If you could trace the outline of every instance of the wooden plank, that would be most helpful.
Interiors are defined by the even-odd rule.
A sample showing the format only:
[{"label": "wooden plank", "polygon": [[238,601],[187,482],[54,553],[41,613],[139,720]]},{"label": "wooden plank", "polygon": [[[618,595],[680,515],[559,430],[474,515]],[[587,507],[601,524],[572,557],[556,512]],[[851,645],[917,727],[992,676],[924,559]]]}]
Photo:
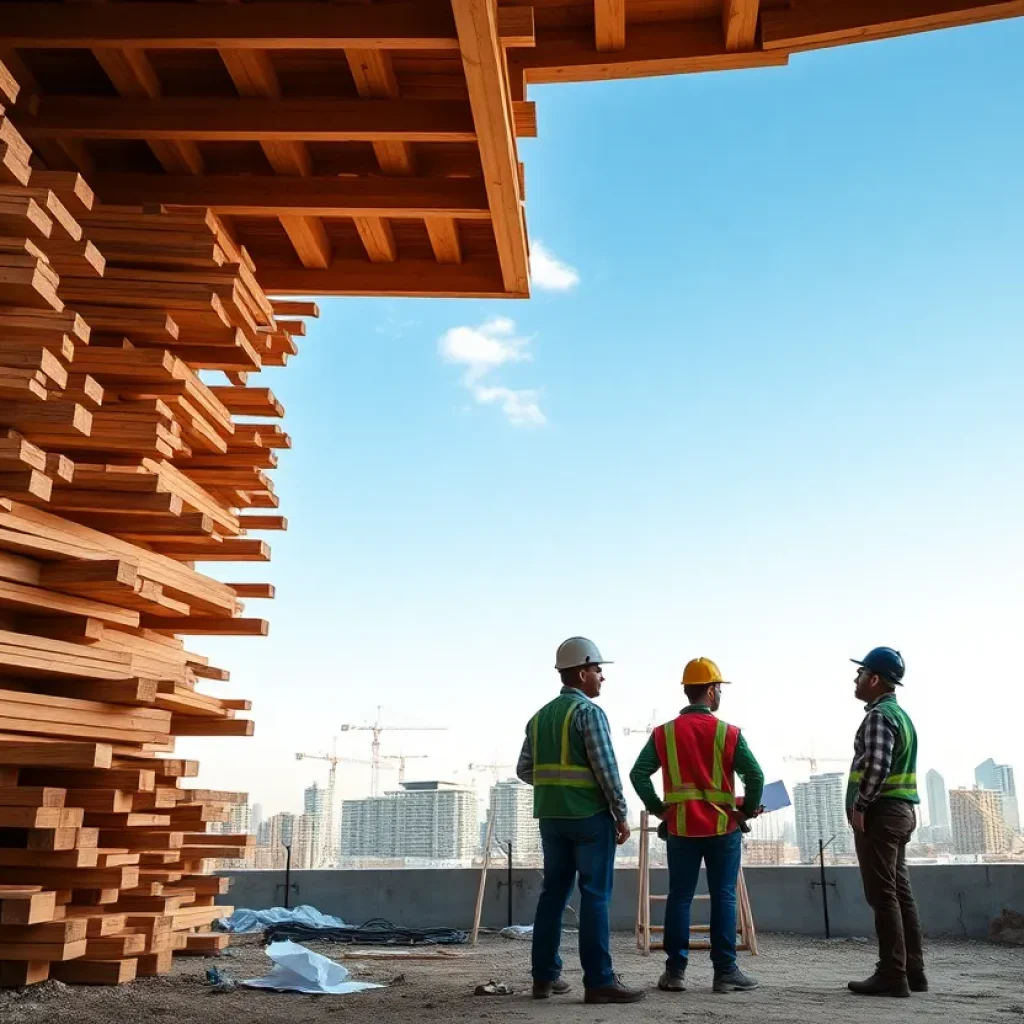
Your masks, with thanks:
[{"label": "wooden plank", "polygon": [[85,954],[87,939],[74,942],[63,942],[0,943],[0,960],[29,960],[33,961],[45,959],[55,965],[63,961],[73,960]]},{"label": "wooden plank", "polygon": [[[33,925],[53,920],[56,909],[56,894],[52,891],[25,892],[21,894],[12,891],[12,886],[0,886],[0,924],[23,926]],[[11,956],[2,959],[16,959]],[[32,888],[41,889],[37,886]]]},{"label": "wooden plank", "polygon": [[470,106],[459,100],[383,100],[372,102],[318,98],[269,100],[260,98],[184,98],[147,100],[78,97],[41,99],[36,115],[22,117],[20,124],[27,139],[52,138],[230,141],[261,140],[359,142],[391,141],[451,143],[472,142],[476,138]]},{"label": "wooden plank", "polygon": [[171,206],[205,205],[222,214],[236,216],[265,216],[285,213],[311,216],[417,218],[436,214],[472,220],[488,218],[487,195],[480,180],[406,177],[366,178],[316,177],[298,178],[226,175],[193,177],[121,173],[95,174],[90,178],[100,197],[126,202],[157,202]]},{"label": "wooden plank", "polygon": [[18,988],[41,983],[49,979],[50,962],[46,960],[38,961],[6,961],[0,962],[0,988]]},{"label": "wooden plank", "polygon": [[102,961],[80,959],[52,965],[51,976],[67,984],[78,985],[115,985],[128,983],[135,980],[137,972],[137,960],[134,958]]},{"label": "wooden plank", "polygon": [[729,52],[740,52],[754,49],[756,41],[760,0],[723,0],[723,28],[725,39],[725,49]]},{"label": "wooden plank", "polygon": [[272,584],[246,583],[234,583],[230,585],[239,598],[260,599],[274,599],[276,592],[276,587]]},{"label": "wooden plank", "polygon": [[510,74],[514,77],[522,75],[527,83],[540,84],[594,81],[775,66],[783,66],[789,61],[786,52],[761,52],[731,53],[726,50],[721,18],[692,21],[632,25],[624,48],[620,51],[605,53],[596,61],[591,36],[578,30],[557,30],[546,34],[535,49],[517,51],[509,57]]},{"label": "wooden plank", "polygon": [[494,5],[488,0],[451,0],[483,170],[505,291],[511,294],[525,296],[529,294],[529,273],[525,227],[519,190],[519,182],[503,56],[499,46]]},{"label": "wooden plank", "polygon": [[600,52],[621,51],[626,45],[626,21],[625,0],[594,0],[595,40],[596,49]]},{"label": "wooden plank", "polygon": [[444,4],[399,2],[382,5],[329,5],[296,1],[261,3],[250,10],[248,5],[186,5],[164,2],[135,5],[67,5],[49,12],[33,2],[4,2],[4,45],[19,49],[52,48],[130,47],[141,50],[154,49],[330,50],[355,48],[413,50],[456,50],[458,44],[451,16]]},{"label": "wooden plank", "polygon": [[0,807],[37,807],[60,808],[65,805],[66,793],[64,789],[54,787],[4,786],[0,788]]},{"label": "wooden plank", "polygon": [[268,292],[278,295],[437,297],[454,298],[467,297],[490,298],[525,297],[525,293],[507,292],[500,264],[490,260],[468,260],[456,265],[442,265],[434,261],[410,258],[393,265],[377,264],[361,260],[335,260],[327,270],[310,270],[268,265],[261,269],[261,279]]},{"label": "wooden plank", "polygon": [[32,741],[19,737],[16,742],[5,737],[0,739],[0,765],[39,766],[53,766],[88,770],[109,768],[112,760],[112,748],[109,744],[64,742],[49,743]]},{"label": "wooden plank", "polygon": [[856,3],[837,4],[823,0],[803,0],[798,6],[779,10],[764,10],[761,19],[762,46],[767,50],[801,50],[883,38],[983,22],[1000,20],[1024,15],[1024,0],[889,0],[860,0]]}]

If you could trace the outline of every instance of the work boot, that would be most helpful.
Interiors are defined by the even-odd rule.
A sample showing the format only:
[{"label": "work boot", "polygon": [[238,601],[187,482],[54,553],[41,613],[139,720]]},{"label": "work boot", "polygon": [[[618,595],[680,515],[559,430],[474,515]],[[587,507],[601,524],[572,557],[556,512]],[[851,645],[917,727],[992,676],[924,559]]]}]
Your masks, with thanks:
[{"label": "work boot", "polygon": [[908,972],[907,979],[911,993],[923,993],[929,991],[928,981],[924,970],[917,972]]},{"label": "work boot", "polygon": [[752,977],[746,975],[736,966],[728,970],[721,972],[715,971],[712,990],[716,993],[725,993],[737,991],[750,991],[759,987],[759,982]]},{"label": "work boot", "polygon": [[562,995],[571,991],[571,985],[561,977],[551,981],[539,981],[535,980],[533,984],[533,999],[546,999],[553,995]]},{"label": "work boot", "polygon": [[900,998],[909,997],[911,991],[906,976],[890,977],[877,972],[863,982],[852,981],[848,983],[848,989],[858,995],[879,996],[886,996]]},{"label": "work boot", "polygon": [[631,988],[625,985],[616,974],[611,984],[597,988],[590,988],[585,991],[584,1002],[588,1004],[610,1004],[633,1003],[645,1000],[647,992],[642,989]]},{"label": "work boot", "polygon": [[671,967],[667,967],[658,982],[658,989],[662,991],[671,992],[686,992],[685,979],[685,968]]}]

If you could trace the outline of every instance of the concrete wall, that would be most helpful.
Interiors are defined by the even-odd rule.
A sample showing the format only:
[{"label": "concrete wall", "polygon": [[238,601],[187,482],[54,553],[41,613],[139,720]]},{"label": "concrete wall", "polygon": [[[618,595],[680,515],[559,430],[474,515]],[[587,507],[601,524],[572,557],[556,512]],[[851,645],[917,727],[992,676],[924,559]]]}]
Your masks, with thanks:
[{"label": "concrete wall", "polygon": [[[290,905],[306,903],[355,925],[379,916],[400,925],[419,927],[445,926],[470,928],[479,878],[478,870],[450,870],[293,871]],[[911,868],[911,877],[927,935],[987,938],[991,922],[1005,909],[1024,914],[1024,865],[954,865]],[[813,935],[824,935],[819,869],[803,867],[751,867],[745,873],[758,930]],[[872,936],[872,916],[864,901],[856,867],[827,867],[826,872],[831,929],[834,936]],[[256,909],[283,904],[284,871],[224,872],[234,880],[231,891],[218,902]],[[637,871],[617,869],[612,905],[612,923],[615,930],[633,930],[636,912]],[[542,877],[538,870],[515,870],[512,879],[513,921],[531,923]],[[500,867],[489,872],[482,919],[484,927],[501,927],[507,923],[508,884],[506,871]],[[667,892],[667,871],[652,873],[652,892]],[[698,904],[694,920],[706,920],[706,904]]]}]

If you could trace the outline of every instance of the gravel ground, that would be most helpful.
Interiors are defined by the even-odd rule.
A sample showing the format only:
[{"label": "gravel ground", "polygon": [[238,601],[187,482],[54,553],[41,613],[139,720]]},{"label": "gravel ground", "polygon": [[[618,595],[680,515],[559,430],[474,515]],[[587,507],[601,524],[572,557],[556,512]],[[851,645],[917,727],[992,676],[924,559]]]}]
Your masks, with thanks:
[{"label": "gravel ground", "polygon": [[[656,1014],[674,1022],[697,1017],[705,1021],[862,1024],[866,1021],[999,1022],[1024,1021],[1024,953],[1023,949],[970,942],[935,941],[927,949],[931,992],[904,1000],[858,998],[844,990],[847,979],[865,977],[873,967],[874,949],[862,941],[822,941],[775,935],[760,935],[761,955],[754,959],[742,954],[741,965],[761,980],[760,990],[744,994],[714,995],[710,992],[711,972],[706,953],[696,954],[688,976],[690,991],[679,996],[652,991],[646,1003],[620,1007],[584,1007],[582,993],[574,934],[565,936],[566,977],[575,985],[573,994],[544,1002],[529,999],[529,943],[487,937],[477,951],[465,949],[455,962],[345,961],[354,978],[387,984],[388,988],[343,996],[312,996],[241,989],[215,994],[204,979],[210,965],[237,980],[264,975],[270,966],[256,938],[239,939],[229,955],[207,959],[177,958],[171,977],[141,980],[119,988],[69,988],[53,982],[20,991],[0,992],[0,1024],[146,1024],[166,1018],[169,1024],[268,1024],[336,1021],[366,1022],[372,1014],[382,1014],[389,1024],[440,1024],[454,1019],[519,1024],[556,1019],[574,1024],[609,1024],[621,1020],[638,1024]],[[654,987],[662,964],[657,955],[645,960],[635,950],[631,936],[615,936],[616,967],[627,981]],[[474,997],[475,986],[493,979],[511,985],[512,996]],[[345,948],[313,943],[311,947],[328,956]]]}]

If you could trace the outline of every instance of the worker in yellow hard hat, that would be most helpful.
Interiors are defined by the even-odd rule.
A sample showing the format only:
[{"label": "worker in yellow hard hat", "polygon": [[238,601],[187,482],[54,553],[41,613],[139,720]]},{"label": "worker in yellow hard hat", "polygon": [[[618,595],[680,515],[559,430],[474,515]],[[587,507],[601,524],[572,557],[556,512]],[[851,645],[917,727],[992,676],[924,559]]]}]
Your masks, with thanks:
[{"label": "worker in yellow hard hat", "polygon": [[[697,658],[687,663],[681,680],[688,704],[672,722],[656,727],[630,773],[631,783],[650,813],[664,819],[660,835],[667,829],[669,889],[665,915],[664,946],[668,962],[658,986],[663,991],[684,992],[689,949],[690,910],[701,867],[704,862],[711,903],[710,941],[715,993],[756,989],[758,982],[741,971],[736,962],[737,911],[736,892],[741,856],[741,824],[758,812],[765,777],[737,727],[716,718],[725,682],[717,665],[708,658]],[[744,784],[743,811],[738,810],[734,777],[738,773]],[[659,798],[650,779],[661,768],[665,798]]]}]

